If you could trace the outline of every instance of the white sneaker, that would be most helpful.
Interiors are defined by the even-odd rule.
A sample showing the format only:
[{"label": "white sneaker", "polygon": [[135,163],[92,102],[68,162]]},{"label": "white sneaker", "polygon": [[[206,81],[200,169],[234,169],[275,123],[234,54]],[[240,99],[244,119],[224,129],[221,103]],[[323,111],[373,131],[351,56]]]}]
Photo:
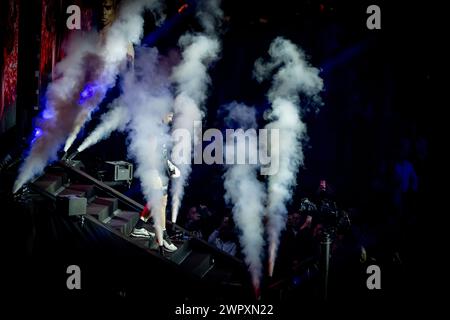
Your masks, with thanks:
[{"label": "white sneaker", "polygon": [[169,240],[165,240],[164,238],[163,242],[163,246],[165,250],[169,252],[173,252],[177,250],[178,248]]},{"label": "white sneaker", "polygon": [[154,233],[150,232],[144,228],[139,228],[141,229],[134,228],[130,235],[133,237],[147,238],[154,237],[155,235]]},{"label": "white sneaker", "polygon": [[163,246],[165,250],[169,252],[173,252],[177,250],[178,249],[171,241],[169,236],[168,235],[166,230],[164,230],[163,233]]}]

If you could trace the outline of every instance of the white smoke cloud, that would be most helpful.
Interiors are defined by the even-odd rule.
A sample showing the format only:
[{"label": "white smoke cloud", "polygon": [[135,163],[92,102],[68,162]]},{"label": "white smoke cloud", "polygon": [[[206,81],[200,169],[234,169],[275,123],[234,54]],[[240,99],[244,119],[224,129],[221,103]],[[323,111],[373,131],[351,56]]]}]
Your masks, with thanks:
[{"label": "white smoke cloud", "polygon": [[268,93],[268,98],[272,103],[276,98],[281,97],[298,104],[299,102],[299,94],[305,94],[309,98],[320,104],[320,98],[318,94],[323,88],[323,81],[319,75],[319,69],[313,67],[309,64],[303,51],[290,41],[278,36],[271,44],[269,51],[271,59],[266,64],[261,58],[257,60],[255,64],[254,75],[259,82],[268,78],[275,69],[279,67],[272,79],[272,86]]},{"label": "white smoke cloud", "polygon": [[109,106],[109,111],[102,115],[100,124],[95,128],[77,149],[78,152],[81,152],[100,141],[108,138],[114,130],[124,131],[126,127],[130,120],[130,112],[124,105],[121,98],[116,98]]},{"label": "white smoke cloud", "polygon": [[108,67],[104,72],[103,76],[105,81],[108,82],[115,81],[120,65],[125,60],[130,44],[138,44],[142,38],[143,32],[144,20],[142,14],[145,9],[154,10],[158,10],[161,6],[161,2],[156,0],[128,0],[121,5],[117,18],[106,33],[105,42],[101,52],[101,55]]},{"label": "white smoke cloud", "polygon": [[221,3],[221,0],[201,0],[198,4],[197,16],[206,34],[211,35],[216,35],[223,19],[223,12],[220,7]]},{"label": "white smoke cloud", "polygon": [[[187,144],[192,145],[199,138],[194,136],[194,121],[201,121],[202,114],[196,102],[189,97],[183,94],[179,94],[175,99],[174,108],[175,115],[173,125],[173,130],[182,129],[186,129],[190,133],[189,137],[191,141],[184,141],[181,139],[175,140],[175,144],[173,149],[171,158],[180,170],[180,176],[172,183],[170,192],[172,196],[172,212],[171,221],[175,223],[176,222],[181,203],[184,193],[184,189],[191,172],[191,163],[190,165],[191,154],[187,155],[177,153],[176,150],[186,150],[186,148],[182,148]],[[187,160],[185,156],[189,157]]]},{"label": "white smoke cloud", "polygon": [[46,108],[41,117],[37,121],[37,127],[41,129],[42,135],[34,139],[29,153],[24,162],[19,170],[19,174],[14,185],[13,191],[16,192],[22,185],[41,173],[49,161],[53,161],[56,157],[57,152],[60,146],[73,129],[75,121],[84,110],[83,106],[78,106],[79,94],[82,90],[84,82],[91,76],[84,71],[85,65],[89,65],[91,60],[95,60],[95,54],[91,53],[97,48],[98,38],[96,34],[83,35],[85,36],[77,35],[73,37],[68,48],[68,56],[56,66],[56,71],[57,77],[53,82],[49,84],[46,94],[47,103]]},{"label": "white smoke cloud", "polygon": [[158,11],[161,5],[159,1],[151,0],[129,0],[124,2],[119,11],[117,18],[105,34],[104,44],[100,51],[99,57],[104,63],[105,67],[101,70],[101,74],[97,81],[102,84],[95,88],[96,90],[103,91],[103,95],[97,99],[92,101],[86,112],[76,119],[75,125],[64,147],[64,151],[68,151],[83,126],[90,118],[92,113],[103,99],[106,91],[114,85],[117,77],[129,51],[130,46],[138,44],[142,37],[143,33],[144,20],[142,14],[145,9],[154,10]]},{"label": "white smoke cloud", "polygon": [[[262,218],[264,211],[265,190],[263,184],[257,178],[257,174],[258,166],[249,164],[234,164],[226,167],[226,171],[224,175],[225,201],[233,206],[232,211],[234,219],[240,231],[240,235],[239,239],[242,247],[246,262],[249,267],[255,292],[259,292],[260,280],[262,273],[262,251],[264,243]],[[224,107],[229,113],[224,122],[228,123],[232,122],[245,130],[250,128],[257,129],[256,120],[255,109],[242,104],[232,103]],[[237,139],[237,148],[236,152],[246,155],[246,159],[258,156],[250,153],[257,152],[257,146],[252,146],[251,143],[257,143],[256,131],[250,131],[255,136],[248,140],[248,149],[246,149],[246,144],[245,139]],[[234,142],[231,140],[227,141],[227,148],[234,148]]]},{"label": "white smoke cloud", "polygon": [[[173,126],[174,129],[185,129],[189,131],[192,138],[197,139],[194,135],[194,122],[202,120],[204,112],[202,111],[202,107],[205,100],[208,86],[210,79],[207,72],[208,66],[211,62],[217,59],[220,48],[218,40],[202,35],[192,35],[188,34],[180,38],[179,44],[183,49],[183,54],[181,63],[173,69],[172,78],[177,86],[177,91],[178,95],[174,106],[175,118]],[[191,167],[190,162],[184,163],[177,159],[177,155],[173,153],[172,158],[179,167],[180,171],[180,177],[174,181],[171,189],[172,199],[172,222],[175,222],[177,217],[187,180],[191,172]],[[184,142],[180,140],[175,143],[174,150],[177,150]],[[194,140],[189,142],[194,144]]]},{"label": "white smoke cloud", "polygon": [[[170,84],[167,75],[164,71],[157,68],[158,62],[158,54],[156,49],[141,48],[136,64],[135,72],[128,73],[124,82],[124,93],[122,97],[123,102],[128,108],[131,119],[128,126],[129,150],[136,163],[136,169],[135,174],[140,180],[143,193],[147,202],[151,203],[153,212],[157,213],[161,211],[163,191],[161,187],[168,184],[168,178],[165,172],[166,167],[163,153],[164,145],[169,146],[171,141],[168,126],[163,123],[164,116],[171,111],[173,104],[173,98],[169,89]],[[158,242],[162,244],[161,216],[157,214],[153,214],[154,223],[157,234]]]},{"label": "white smoke cloud", "polygon": [[180,64],[174,68],[172,77],[177,86],[177,93],[186,95],[193,99],[198,104],[202,104],[206,98],[207,88],[210,83],[210,78],[207,72],[208,66],[217,59],[220,49],[220,44],[218,39],[203,35],[198,35],[186,34],[179,39],[179,44],[183,51],[182,56],[182,60]]},{"label": "white smoke cloud", "polygon": [[[223,16],[223,12],[220,8],[220,0],[205,0],[200,2],[197,15],[201,24],[204,29],[204,34],[195,34],[187,33],[180,38],[179,44],[183,51],[181,63],[173,70],[172,78],[176,85],[177,95],[174,106],[175,118],[173,126],[174,130],[179,129],[183,129],[187,130],[192,138],[191,146],[198,137],[194,137],[194,122],[201,121],[206,111],[203,105],[206,99],[208,86],[210,83],[210,78],[207,72],[208,68],[218,57],[220,50],[220,43],[217,37],[217,28]],[[175,150],[180,149],[182,145],[187,142],[179,139],[175,144],[172,155],[172,157],[180,169],[180,177],[174,181],[171,188],[172,202],[172,222],[176,222],[179,210],[184,193],[184,189],[191,172],[191,165],[182,159],[178,159]]]},{"label": "white smoke cloud", "polygon": [[297,182],[297,175],[299,168],[303,163],[304,158],[302,145],[306,138],[306,126],[301,119],[301,109],[305,102],[299,99],[300,94],[319,104],[320,99],[318,95],[323,88],[323,82],[319,75],[319,70],[309,65],[305,58],[305,54],[298,47],[288,40],[278,37],[272,43],[269,50],[270,60],[266,62],[259,58],[255,64],[254,74],[257,80],[261,81],[267,78],[278,68],[272,79],[272,86],[268,93],[268,97],[272,104],[272,110],[270,115],[271,121],[265,128],[280,130],[279,147],[271,150],[279,155],[272,154],[272,157],[279,157],[279,169],[276,174],[269,176],[268,187],[268,203],[267,207],[269,246],[269,274],[272,275],[278,247],[280,234],[285,227],[287,215],[287,203],[291,198],[293,189]]},{"label": "white smoke cloud", "polygon": [[43,135],[34,140],[29,153],[21,167],[13,189],[15,193],[22,185],[41,173],[49,161],[55,160],[60,146],[69,137],[64,149],[68,150],[82,126],[89,118],[91,113],[103,99],[108,89],[114,85],[121,64],[125,60],[130,43],[137,44],[142,35],[143,21],[141,15],[144,8],[153,9],[159,7],[159,1],[153,0],[128,0],[122,5],[117,19],[106,33],[104,39],[95,32],[85,33],[79,33],[73,37],[68,46],[67,55],[56,67],[58,77],[49,86],[46,94],[47,102],[46,108],[41,119],[37,121]]},{"label": "white smoke cloud", "polygon": [[266,126],[267,129],[278,129],[280,136],[278,148],[271,148],[272,152],[278,152],[278,154],[272,154],[272,157],[277,158],[279,162],[279,170],[275,175],[269,176],[268,189],[268,205],[267,209],[268,217],[269,255],[269,272],[272,274],[278,246],[280,233],[285,227],[287,212],[286,203],[290,200],[293,188],[296,184],[296,179],[299,167],[303,162],[304,157],[302,147],[302,141],[306,135],[306,125],[301,121],[298,109],[291,101],[281,98],[277,98],[272,104],[272,116],[276,119]]},{"label": "white smoke cloud", "polygon": [[82,126],[86,120],[87,119],[89,118],[92,110],[92,108],[84,108],[78,115],[75,120],[74,124],[75,128],[74,129],[71,133],[66,141],[63,151],[66,153],[75,140],[82,127]]}]

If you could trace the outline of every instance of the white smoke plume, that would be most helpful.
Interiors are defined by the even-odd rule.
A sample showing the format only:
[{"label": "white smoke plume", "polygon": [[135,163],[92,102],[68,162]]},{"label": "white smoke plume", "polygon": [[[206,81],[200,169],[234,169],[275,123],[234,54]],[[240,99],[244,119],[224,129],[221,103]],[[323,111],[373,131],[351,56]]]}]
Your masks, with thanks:
[{"label": "white smoke plume", "polygon": [[[207,90],[210,83],[210,78],[207,72],[210,64],[217,60],[220,49],[220,43],[216,35],[218,26],[223,15],[220,5],[220,0],[206,0],[200,1],[197,15],[204,30],[205,34],[193,34],[189,33],[182,36],[178,42],[183,51],[181,64],[174,68],[172,78],[176,85],[177,89],[177,96],[174,107],[175,117],[173,129],[184,129],[189,131],[192,138],[190,142],[191,146],[198,137],[194,137],[194,122],[201,121],[205,113],[204,102],[207,96]],[[190,159],[181,159],[175,151],[181,149],[183,144],[188,143],[180,138],[175,144],[172,154],[172,158],[178,166],[180,170],[180,177],[173,183],[171,188],[172,202],[172,222],[176,222],[179,210],[184,193],[184,189],[191,172],[191,163]]]},{"label": "white smoke plume", "polygon": [[107,83],[108,82],[115,81],[120,66],[126,58],[130,44],[138,44],[143,36],[143,32],[144,20],[142,16],[143,10],[148,9],[154,11],[159,11],[162,5],[161,1],[155,0],[127,0],[120,7],[117,19],[113,23],[111,27],[107,30],[103,48],[101,55],[108,67],[105,70],[103,74]]},{"label": "white smoke plume", "polygon": [[161,215],[156,213],[161,211],[163,192],[162,185],[167,185],[168,178],[165,172],[166,167],[163,153],[164,147],[169,145],[171,139],[168,126],[163,123],[164,116],[172,110],[173,98],[169,89],[170,85],[167,72],[156,67],[159,62],[157,49],[142,48],[136,63],[135,72],[128,73],[125,79],[122,99],[128,110],[131,118],[128,127],[129,151],[136,164],[135,174],[140,180],[143,193],[147,202],[151,203],[154,223],[158,241],[162,244]]},{"label": "white smoke plume", "polygon": [[[260,281],[262,273],[262,250],[264,245],[262,220],[264,211],[264,201],[266,197],[263,183],[257,179],[258,165],[247,164],[249,158],[258,156],[257,154],[251,155],[252,151],[257,153],[257,146],[252,144],[256,144],[257,139],[256,135],[256,121],[255,109],[242,104],[232,103],[225,107],[229,112],[225,122],[232,120],[234,124],[238,124],[240,128],[246,130],[251,128],[255,130],[250,131],[246,131],[253,136],[248,141],[248,148],[246,151],[246,139],[237,139],[237,147],[236,152],[246,155],[246,164],[238,164],[227,166],[224,176],[225,197],[225,201],[233,206],[232,210],[233,216],[237,226],[240,230],[240,235],[239,239],[242,247],[246,262],[249,267],[252,278],[252,282],[257,296],[259,295]],[[234,148],[234,141],[228,138],[226,148]]]},{"label": "white smoke plume", "polygon": [[304,158],[302,146],[306,138],[306,125],[301,121],[302,107],[308,101],[300,101],[299,95],[320,104],[319,92],[323,89],[323,82],[319,75],[319,70],[309,65],[302,50],[288,40],[278,37],[272,43],[269,50],[270,60],[265,63],[262,59],[258,59],[255,64],[254,74],[257,80],[261,81],[269,77],[274,70],[278,68],[273,77],[271,88],[267,94],[272,106],[270,117],[272,121],[265,127],[269,129],[280,129],[279,147],[271,150],[278,153],[271,156],[279,158],[279,169],[276,174],[269,176],[268,185],[268,203],[267,207],[269,246],[269,275],[273,275],[274,263],[277,255],[280,233],[285,227],[287,215],[286,205],[291,198],[293,189],[297,183],[297,175],[299,168],[303,163]]},{"label": "white smoke plume", "polygon": [[207,72],[209,65],[215,61],[218,57],[220,49],[220,44],[217,38],[213,38],[205,35],[198,35],[186,34],[179,39],[179,44],[183,51],[182,56],[182,60],[180,64],[174,68],[172,77],[177,86],[177,93],[187,95],[197,103],[202,103],[206,100],[208,86],[210,83],[210,78]]},{"label": "white smoke plume", "polygon": [[103,96],[98,101],[94,101],[85,113],[81,114],[76,120],[75,125],[71,133],[64,146],[64,151],[67,152],[76,138],[79,132],[84,125],[90,118],[91,114],[102,100],[107,90],[115,84],[116,78],[119,73],[124,61],[126,60],[129,49],[133,44],[138,44],[142,37],[144,22],[142,15],[144,9],[149,9],[155,11],[159,11],[160,3],[154,0],[128,0],[123,3],[119,10],[118,17],[111,26],[105,33],[105,37],[99,55],[101,59],[104,63],[104,67],[101,71],[101,76],[97,81],[102,84],[94,89],[104,91]]},{"label": "white smoke plume", "polygon": [[73,131],[71,133],[66,141],[64,148],[64,152],[67,152],[75,140],[82,127],[82,126],[86,120],[90,115],[92,111],[92,108],[85,108],[80,112],[76,118],[74,123],[75,127]]},{"label": "white smoke plume", "polygon": [[107,139],[111,134],[114,130],[124,131],[126,127],[130,120],[130,112],[124,105],[121,98],[116,98],[109,106],[109,111],[102,115],[100,124],[95,128],[77,149],[78,152],[81,152],[102,140]]},{"label": "white smoke plume", "polygon": [[[184,194],[184,189],[191,172],[191,158],[192,148],[187,148],[184,146],[192,146],[192,144],[198,142],[198,137],[194,137],[194,121],[201,121],[203,115],[194,100],[183,94],[181,94],[176,97],[174,104],[174,108],[175,116],[173,124],[173,130],[186,129],[190,132],[190,136],[184,138],[182,137],[174,137],[174,146],[171,157],[175,164],[180,169],[180,175],[178,179],[174,180],[171,186],[171,198],[172,204],[171,221],[175,224]],[[183,154],[176,152],[179,150],[190,151],[189,154]],[[184,139],[189,139],[189,141],[184,141]]]},{"label": "white smoke plume", "polygon": [[144,8],[153,9],[159,7],[159,1],[153,0],[130,0],[124,2],[120,9],[117,19],[106,33],[104,38],[95,32],[85,33],[79,33],[71,39],[67,51],[67,56],[56,66],[58,77],[49,85],[46,95],[47,100],[46,109],[37,123],[42,134],[33,141],[30,151],[20,169],[13,189],[14,193],[24,184],[42,172],[48,162],[56,159],[58,149],[66,139],[70,139],[63,149],[68,150],[78,132],[89,118],[91,113],[103,99],[108,89],[113,86],[121,64],[125,60],[130,43],[137,43],[142,36],[143,20],[141,15]]},{"label": "white smoke plume", "polygon": [[78,35],[73,38],[68,48],[68,56],[56,66],[56,73],[58,76],[53,82],[49,84],[46,94],[47,103],[45,110],[36,123],[42,134],[34,139],[29,153],[21,167],[13,189],[14,192],[21,188],[23,184],[27,182],[37,175],[41,173],[49,161],[55,160],[58,149],[72,130],[75,124],[75,121],[83,111],[84,107],[78,104],[79,96],[85,82],[90,80],[97,75],[95,72],[85,72],[85,67],[97,64],[100,66],[101,62],[94,53],[97,47],[99,38],[95,33],[88,35]]},{"label": "white smoke plume", "polygon": [[[173,128],[178,129],[182,128],[188,130],[193,140],[188,142],[192,145],[197,137],[194,136],[194,122],[202,120],[204,112],[202,111],[202,107],[205,100],[208,86],[210,79],[207,72],[208,66],[211,62],[217,59],[220,48],[218,40],[202,35],[184,35],[180,40],[180,45],[183,49],[183,54],[181,63],[173,70],[172,78],[177,86],[177,97],[175,101],[174,110],[175,114]],[[179,167],[180,171],[180,177],[174,181],[171,189],[172,199],[172,222],[176,222],[178,213],[184,193],[184,188],[191,171],[190,159],[178,159],[177,155],[174,151],[171,157]],[[179,139],[175,145],[173,150],[177,150],[185,142]]]},{"label": "white smoke plume", "polygon": [[212,36],[216,35],[223,19],[223,12],[220,7],[221,5],[221,0],[201,0],[198,4],[197,16],[206,34]]}]

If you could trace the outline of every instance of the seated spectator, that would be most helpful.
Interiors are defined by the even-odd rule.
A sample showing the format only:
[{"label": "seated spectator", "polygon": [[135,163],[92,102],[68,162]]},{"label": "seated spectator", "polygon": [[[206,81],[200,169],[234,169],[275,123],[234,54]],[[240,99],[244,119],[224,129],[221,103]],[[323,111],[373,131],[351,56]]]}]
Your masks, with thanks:
[{"label": "seated spectator", "polygon": [[283,232],[281,238],[278,256],[276,264],[276,276],[284,274],[289,274],[292,270],[292,266],[295,261],[299,263],[315,254],[315,249],[312,237],[312,217],[306,213],[301,213],[296,211],[289,214],[287,218],[286,228]]},{"label": "seated spectator", "polygon": [[235,257],[237,250],[236,238],[234,230],[234,223],[230,217],[225,216],[219,228],[213,231],[209,237],[208,240],[209,243],[215,245],[219,249]]},{"label": "seated spectator", "polygon": [[210,234],[219,226],[222,221],[218,216],[205,205],[201,204],[197,206],[197,211],[200,215],[201,225],[201,232],[204,237],[204,239],[207,239]]},{"label": "seated spectator", "polygon": [[194,235],[199,238],[203,238],[202,229],[201,231],[202,224],[201,219],[201,215],[196,206],[192,206],[189,210],[187,214],[187,217],[185,225],[185,229],[189,231]]}]

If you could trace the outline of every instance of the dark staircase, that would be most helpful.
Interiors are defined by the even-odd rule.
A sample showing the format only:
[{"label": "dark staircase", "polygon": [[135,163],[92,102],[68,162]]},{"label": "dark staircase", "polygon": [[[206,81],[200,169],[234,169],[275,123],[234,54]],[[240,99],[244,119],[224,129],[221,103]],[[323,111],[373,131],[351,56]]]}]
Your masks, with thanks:
[{"label": "dark staircase", "polygon": [[[189,232],[177,225],[166,221],[177,236],[171,240],[179,249],[173,253],[160,254],[154,239],[132,238],[130,234],[139,217],[139,213],[143,209],[143,205],[132,200],[116,190],[92,177],[85,172],[65,162],[60,162],[47,168],[46,172],[32,183],[31,187],[36,191],[53,200],[63,197],[75,197],[87,199],[86,213],[83,217],[121,238],[122,240],[133,244],[148,253],[150,257],[161,260],[165,263],[199,281],[206,282],[208,286],[215,287],[219,286],[220,290],[236,290],[240,291],[244,289],[251,292],[249,279],[244,262],[221,251],[202,240],[191,236]],[[149,224],[145,226],[151,231],[153,227]]]}]

